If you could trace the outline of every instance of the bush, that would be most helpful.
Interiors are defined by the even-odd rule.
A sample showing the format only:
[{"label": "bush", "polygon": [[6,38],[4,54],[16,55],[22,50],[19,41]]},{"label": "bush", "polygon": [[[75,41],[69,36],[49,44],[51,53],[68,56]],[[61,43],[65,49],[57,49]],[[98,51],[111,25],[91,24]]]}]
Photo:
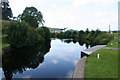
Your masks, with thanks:
[{"label": "bush", "polygon": [[43,26],[38,28],[37,29],[38,35],[42,37],[44,37],[42,38],[46,41],[44,42],[50,41],[50,32],[48,28]]},{"label": "bush", "polygon": [[111,40],[107,39],[102,39],[100,43],[98,44],[106,44]]},{"label": "bush", "polygon": [[25,22],[11,21],[13,22],[11,22],[7,25],[8,27],[7,33],[8,37],[8,41],[11,46],[17,48],[30,46],[35,44],[36,43],[40,42],[42,39],[40,36],[39,37],[36,31],[36,30],[31,27]]},{"label": "bush", "polygon": [[98,44],[106,44],[112,40],[113,39],[113,35],[106,33],[102,33],[98,35],[95,39],[95,43]]},{"label": "bush", "polygon": [[8,41],[8,36],[6,35],[2,35],[2,43],[7,43]]},{"label": "bush", "polygon": [[1,27],[2,31],[1,29],[2,33],[2,34],[6,34],[6,32],[8,28],[7,24],[11,23],[9,22],[11,21],[0,20],[0,23],[2,23],[2,29]]}]

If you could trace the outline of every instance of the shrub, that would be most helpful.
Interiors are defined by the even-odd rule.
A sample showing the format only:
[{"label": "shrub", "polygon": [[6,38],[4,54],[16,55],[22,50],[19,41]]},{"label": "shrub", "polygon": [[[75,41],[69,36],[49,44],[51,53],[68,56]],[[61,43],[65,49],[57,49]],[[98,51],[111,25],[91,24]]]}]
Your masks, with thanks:
[{"label": "shrub", "polygon": [[11,21],[13,22],[11,22],[7,25],[8,27],[7,33],[8,37],[8,41],[11,46],[17,48],[29,46],[34,45],[36,43],[37,43],[42,40],[40,37],[39,35],[38,37],[36,30],[31,27],[25,22]]},{"label": "shrub", "polygon": [[6,32],[8,28],[8,26],[5,26],[10,23],[10,21],[0,20],[0,23],[2,23],[2,28],[0,28],[1,29],[3,30],[1,30],[0,31],[2,31],[2,34],[6,34]]},{"label": "shrub", "polygon": [[107,38],[104,39],[103,38],[99,44],[107,44],[110,40]]},{"label": "shrub", "polygon": [[98,35],[95,39],[95,43],[98,44],[106,44],[112,40],[113,39],[113,35],[106,33],[102,33]]},{"label": "shrub", "polygon": [[46,41],[50,41],[50,32],[48,28],[43,26],[38,28],[37,29],[38,35],[42,37],[44,37],[42,38]]}]

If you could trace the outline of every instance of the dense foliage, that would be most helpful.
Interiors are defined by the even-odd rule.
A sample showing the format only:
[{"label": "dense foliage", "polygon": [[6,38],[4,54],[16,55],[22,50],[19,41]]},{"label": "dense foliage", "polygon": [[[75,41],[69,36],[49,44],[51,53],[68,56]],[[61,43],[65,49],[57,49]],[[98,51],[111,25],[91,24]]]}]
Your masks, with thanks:
[{"label": "dense foliage", "polygon": [[1,20],[2,26],[2,30],[1,28],[2,34],[2,35],[6,35],[6,30],[7,32],[8,26],[5,24],[7,24],[11,21]]},{"label": "dense foliage", "polygon": [[31,26],[32,27],[38,27],[38,25],[42,24],[42,26],[44,22],[42,13],[39,11],[34,7],[26,7],[22,14],[19,15],[18,18],[19,19],[23,21],[24,21],[28,22]]},{"label": "dense foliage", "polygon": [[102,33],[98,35],[95,39],[95,43],[98,44],[106,44],[112,40],[113,39],[113,35],[112,35],[108,33]]},{"label": "dense foliage", "polygon": [[73,39],[75,43],[75,41],[76,41],[80,43],[81,44],[86,43],[87,44],[91,44],[91,43],[95,45],[98,44],[106,44],[113,39],[113,35],[109,34],[111,33],[103,32],[98,29],[95,31],[94,30],[90,31],[89,30],[87,27],[86,31],[80,30],[81,31],[69,30],[64,32],[56,33],[51,33],[51,35],[53,38],[57,38],[64,39],[62,38]]},{"label": "dense foliage", "polygon": [[41,30],[40,32],[38,28],[38,30],[32,27],[29,27],[31,26],[27,24],[27,23],[23,21],[21,22],[17,21],[14,21],[10,22],[8,25],[7,23],[8,28],[7,31],[8,41],[11,46],[17,48],[31,46],[37,43],[44,42],[46,40],[47,41],[49,37],[50,39],[50,35],[47,35],[48,37],[42,35],[50,34],[49,29],[45,28],[47,27],[41,28]]},{"label": "dense foliage", "polygon": [[50,35],[51,37],[49,29],[47,27],[41,26],[43,27],[38,27],[37,30],[38,34],[42,36],[43,38],[44,40],[45,38],[45,41],[48,41],[46,42],[50,41],[50,37],[51,39]]}]

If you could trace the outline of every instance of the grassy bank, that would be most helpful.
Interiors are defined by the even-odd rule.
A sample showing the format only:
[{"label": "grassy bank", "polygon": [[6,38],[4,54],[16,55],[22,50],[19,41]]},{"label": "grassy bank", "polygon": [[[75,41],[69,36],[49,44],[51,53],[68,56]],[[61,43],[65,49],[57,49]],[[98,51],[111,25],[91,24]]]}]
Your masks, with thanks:
[{"label": "grassy bank", "polygon": [[107,47],[120,48],[120,42],[119,44],[117,39],[115,39],[111,41],[107,44]]},{"label": "grassy bank", "polygon": [[[106,49],[101,49],[91,54],[87,59],[86,65],[85,68],[85,78],[118,78],[118,53],[120,50]],[[120,43],[118,43],[118,37],[120,37],[120,34],[119,36],[116,32],[116,34],[114,34],[114,39],[110,41],[107,45],[107,47],[118,48],[120,48]],[[100,59],[98,59],[96,58],[97,54],[100,54]]]},{"label": "grassy bank", "polygon": [[7,40],[7,36],[5,35],[4,35],[2,37],[2,47],[10,46],[9,45]]},{"label": "grassy bank", "polygon": [[[6,35],[2,35],[1,37],[0,35],[0,47],[1,48],[5,47],[10,46],[7,42]],[[2,50],[0,48],[0,55],[2,54]]]},{"label": "grassy bank", "polygon": [[[118,50],[112,50],[103,49],[99,50],[95,52],[91,55],[89,56],[91,57],[88,57],[85,69],[85,78],[118,78]],[[97,59],[96,56],[98,54],[100,54],[100,59]]]},{"label": "grassy bank", "polygon": [[113,36],[114,34],[114,39],[110,41],[107,45],[107,47],[120,48],[120,41],[118,44],[119,39],[118,41],[118,37],[120,37],[120,33],[114,33]]},{"label": "grassy bank", "polygon": [[[87,59],[86,65],[85,68],[85,78],[118,78],[118,51],[120,51],[120,50],[106,49],[101,49],[91,54]],[[118,38],[116,38],[112,40],[107,44],[107,47],[118,48],[120,48],[120,44],[118,44]],[[100,54],[100,59],[98,59],[96,58],[97,54]]]}]

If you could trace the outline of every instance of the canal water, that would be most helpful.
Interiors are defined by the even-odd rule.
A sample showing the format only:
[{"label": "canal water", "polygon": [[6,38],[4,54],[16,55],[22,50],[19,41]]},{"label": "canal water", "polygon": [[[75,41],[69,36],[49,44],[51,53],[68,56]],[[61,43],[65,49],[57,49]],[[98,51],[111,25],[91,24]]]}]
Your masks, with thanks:
[{"label": "canal water", "polygon": [[43,44],[39,44],[36,46],[28,48],[20,49],[14,51],[9,53],[5,53],[2,57],[2,69],[1,68],[0,70],[2,70],[2,76],[4,78],[6,77],[7,79],[16,78],[72,78],[73,72],[76,64],[80,59],[81,55],[81,51],[86,49],[86,45],[85,44],[81,45],[77,42],[73,42],[72,40],[68,39],[61,39],[63,40],[57,39],[52,39],[50,43]]}]

